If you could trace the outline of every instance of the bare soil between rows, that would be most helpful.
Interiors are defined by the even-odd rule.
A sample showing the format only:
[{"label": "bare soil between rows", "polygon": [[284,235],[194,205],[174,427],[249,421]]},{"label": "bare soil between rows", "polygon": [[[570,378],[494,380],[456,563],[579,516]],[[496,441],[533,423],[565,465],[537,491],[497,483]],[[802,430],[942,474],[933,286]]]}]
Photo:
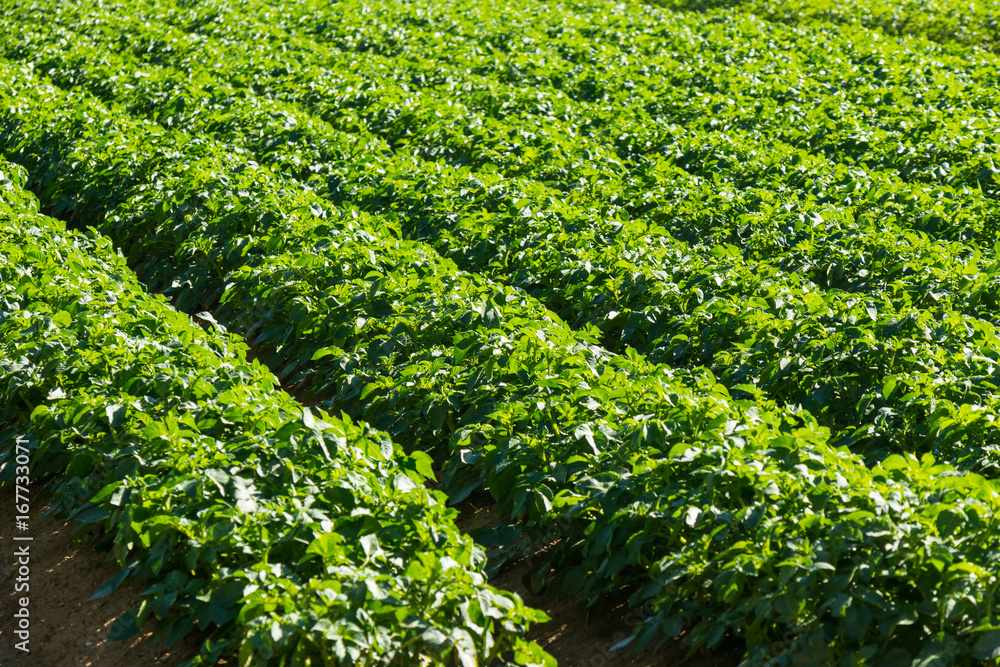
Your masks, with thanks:
[{"label": "bare soil between rows", "polygon": [[[197,652],[198,640],[192,639],[169,647],[150,641],[151,630],[147,629],[129,640],[114,642],[108,640],[109,629],[117,618],[139,602],[140,588],[123,586],[110,595],[97,600],[89,599],[103,582],[120,570],[115,562],[105,562],[105,555],[95,551],[90,541],[72,541],[74,523],[51,518],[41,519],[50,504],[35,486],[31,489],[33,496],[28,529],[22,532],[15,527],[15,491],[13,487],[0,487],[0,584],[0,667],[92,667],[173,666]],[[23,596],[29,597],[29,654],[14,647],[21,639],[14,634],[14,614]],[[29,592],[15,591],[20,566],[15,550],[29,544]],[[13,541],[15,533],[32,541]]]}]

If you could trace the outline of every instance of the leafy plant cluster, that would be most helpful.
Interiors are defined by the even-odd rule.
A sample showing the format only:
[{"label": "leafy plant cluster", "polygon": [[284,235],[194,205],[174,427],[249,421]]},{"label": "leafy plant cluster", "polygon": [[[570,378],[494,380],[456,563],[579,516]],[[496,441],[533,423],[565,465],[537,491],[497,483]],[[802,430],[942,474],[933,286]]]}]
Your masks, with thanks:
[{"label": "leafy plant cluster", "polygon": [[[75,86],[167,126],[213,135],[311,188],[336,206],[375,212],[397,235],[426,243],[462,268],[527,291],[575,327],[598,326],[602,345],[617,353],[631,346],[656,361],[711,368],[725,385],[740,392],[753,384],[781,403],[806,405],[839,439],[874,462],[892,451],[928,451],[979,470],[995,467],[996,434],[979,409],[995,403],[997,267],[991,251],[997,220],[994,115],[996,71],[979,58],[920,46],[886,47],[870,31],[806,30],[701,17],[703,48],[727,55],[697,68],[653,49],[689,33],[689,16],[657,29],[646,48],[621,48],[634,83],[593,103],[581,99],[579,63],[565,55],[569,35],[531,42],[563,65],[564,76],[511,81],[478,75],[467,82],[425,83],[432,70],[459,47],[451,39],[435,45],[426,34],[434,26],[409,26],[384,56],[363,55],[387,68],[362,102],[343,99],[362,78],[357,53],[320,26],[357,31],[357,16],[321,19],[315,8],[279,21],[266,6],[240,20],[246,33],[290,23],[314,28],[287,28],[276,61],[292,49],[301,69],[294,78],[272,61],[244,57],[212,7],[165,14],[191,33],[154,28],[140,13],[121,29],[74,5],[48,10],[73,31],[21,29],[25,42],[9,46],[12,57],[28,57],[63,86]],[[558,143],[559,151],[503,146],[498,127],[539,123],[532,137]],[[762,45],[780,39],[785,59],[759,63]],[[458,90],[471,93],[443,116],[440,95]],[[636,86],[633,80],[653,80],[673,76],[673,87]],[[547,95],[561,104],[560,117],[536,102]],[[489,165],[469,145],[501,152]],[[152,46],[120,54],[108,49],[122,43]],[[846,53],[857,76],[843,80],[841,62]],[[480,26],[463,40],[492,43]],[[309,96],[328,81],[339,95]],[[504,95],[517,120],[494,105]],[[611,55],[593,59],[610,67]],[[942,324],[944,311],[959,316]]]},{"label": "leafy plant cluster", "polygon": [[240,664],[368,664],[481,663],[503,655],[542,662],[546,654],[520,636],[531,622],[545,619],[514,596],[489,587],[481,573],[485,553],[454,527],[455,510],[446,508],[444,495],[423,486],[433,474],[426,454],[401,455],[384,433],[302,406],[276,387],[273,375],[257,361],[249,361],[244,342],[209,326],[207,332],[143,288],[105,237],[64,231],[64,224],[39,214],[37,200],[20,189],[23,171],[3,162],[0,202],[0,429],[4,442],[28,436],[35,476],[54,475],[53,503],[72,518],[79,530],[101,529],[99,545],[108,549],[123,569],[94,594],[99,598],[131,580],[145,581],[144,601],[119,621],[120,639],[150,619],[157,619],[157,633],[169,642],[195,629],[213,630],[200,656],[211,663],[223,655],[238,654]]},{"label": "leafy plant cluster", "polygon": [[[169,293],[183,311],[209,309],[301,396],[370,422],[412,452],[429,450],[452,503],[483,488],[510,521],[492,535],[502,555],[558,525],[561,540],[530,582],[579,595],[591,604],[626,586],[652,611],[633,639],[639,647],[687,629],[691,647],[716,646],[728,632],[745,638],[752,661],[815,659],[822,663],[945,664],[996,657],[996,483],[964,469],[996,474],[996,303],[996,67],[991,55],[905,41],[890,44],[864,28],[768,23],[738,13],[675,14],[629,5],[386,3],[65,3],[52,0],[26,5],[1,19],[12,39],[0,47],[0,151],[25,166],[47,211],[111,237],[146,285]],[[324,460],[304,451],[293,462],[320,468]],[[404,458],[382,463],[412,469]]]},{"label": "leafy plant cluster", "polygon": [[888,35],[922,36],[934,41],[982,47],[995,52],[1000,44],[1000,6],[993,0],[977,0],[970,2],[951,0],[905,0],[901,2],[882,0],[849,0],[845,2],[832,2],[828,0],[742,0],[722,3],[717,0],[654,0],[657,5],[677,10],[709,11],[724,8],[731,8],[741,12],[752,12],[767,19],[791,23],[810,21],[821,21],[846,24],[858,24],[878,30]]}]

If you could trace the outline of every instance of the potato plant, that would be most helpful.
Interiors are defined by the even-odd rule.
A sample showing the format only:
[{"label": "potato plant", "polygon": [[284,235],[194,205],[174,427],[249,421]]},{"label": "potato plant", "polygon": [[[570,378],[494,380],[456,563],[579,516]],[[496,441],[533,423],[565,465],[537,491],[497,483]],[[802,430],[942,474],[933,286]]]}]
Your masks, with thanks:
[{"label": "potato plant", "polygon": [[[111,240],[140,281],[192,316],[203,312],[238,336],[296,397],[329,412],[301,412],[300,422],[329,423],[341,412],[392,439],[372,474],[387,487],[454,504],[479,491],[492,495],[504,522],[476,538],[490,549],[489,574],[539,540],[557,536],[553,551],[528,574],[531,588],[567,591],[592,606],[625,589],[647,614],[628,643],[643,648],[683,633],[692,649],[717,647],[727,635],[745,642],[748,664],[961,664],[1000,656],[995,612],[998,410],[997,95],[1000,84],[988,8],[941,3],[737,4],[727,9],[669,1],[666,8],[632,3],[355,3],[148,0],[138,3],[35,0],[0,17],[10,38],[0,45],[0,153],[22,165],[45,210],[107,253]],[[481,556],[449,528],[459,550],[462,579],[517,617],[493,632],[473,616],[452,627],[373,621],[365,638],[373,663],[412,654],[426,661],[547,659],[520,634],[538,615],[484,586]],[[323,640],[301,634],[262,643],[249,613],[215,619],[189,606],[167,616],[175,638],[196,623],[220,628],[207,656],[238,650],[264,661],[326,650]],[[398,596],[379,589],[350,607],[309,612],[337,621]],[[361,661],[368,653],[337,650],[315,660]],[[394,560],[406,576],[432,568]],[[130,431],[110,413],[110,438]],[[290,597],[284,613],[298,620],[300,598]],[[395,488],[403,477],[438,489]],[[18,272],[31,263],[12,252]]]}]

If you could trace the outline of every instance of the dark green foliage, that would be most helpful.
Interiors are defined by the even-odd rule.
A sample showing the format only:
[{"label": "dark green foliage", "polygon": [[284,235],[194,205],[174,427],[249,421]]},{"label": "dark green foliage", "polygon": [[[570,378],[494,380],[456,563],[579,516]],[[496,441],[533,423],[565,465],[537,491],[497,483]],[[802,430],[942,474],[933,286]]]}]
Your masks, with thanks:
[{"label": "dark green foliage", "polygon": [[991,657],[995,647],[997,464],[998,300],[997,62],[989,53],[811,20],[768,22],[736,10],[675,13],[629,4],[454,3],[166,2],[90,4],[45,0],[0,18],[11,38],[0,47],[0,151],[24,165],[46,209],[79,227],[93,226],[121,248],[142,280],[190,313],[209,309],[300,395],[369,422],[410,451],[430,451],[453,503],[479,487],[492,494],[509,523],[490,535],[500,559],[554,533],[560,542],[531,579],[595,604],[625,586],[650,612],[633,640],[640,647],[686,630],[691,647],[714,647],[728,633],[745,638],[750,664],[951,664]]},{"label": "dark green foliage", "polygon": [[544,653],[521,636],[530,622],[545,619],[513,596],[484,584],[482,550],[457,532],[443,495],[422,486],[431,474],[426,454],[401,455],[383,433],[301,406],[276,387],[272,374],[257,361],[248,361],[244,343],[211,327],[206,331],[140,287],[121,256],[99,235],[67,233],[61,223],[37,214],[37,203],[17,185],[18,170],[3,162],[0,196],[0,429],[4,481],[12,481],[15,437],[26,439],[34,480],[51,474],[54,504],[82,529],[99,528],[123,571],[94,593],[100,598],[128,580],[145,582],[144,601],[121,621],[134,627],[155,616],[158,634],[170,642],[195,628],[213,630],[196,662],[211,664],[222,655],[238,654],[240,664],[416,664],[421,660],[452,664],[479,664],[516,649],[519,663],[543,661]]}]

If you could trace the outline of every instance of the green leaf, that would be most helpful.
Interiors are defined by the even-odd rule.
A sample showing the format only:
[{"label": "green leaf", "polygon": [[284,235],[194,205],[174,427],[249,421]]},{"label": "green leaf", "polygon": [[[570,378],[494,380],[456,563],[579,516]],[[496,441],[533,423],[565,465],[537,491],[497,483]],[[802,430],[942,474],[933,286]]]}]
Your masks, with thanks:
[{"label": "green leaf", "polygon": [[121,426],[124,420],[125,413],[125,409],[122,405],[116,404],[105,407],[105,411],[109,424],[113,428],[117,428]]},{"label": "green leaf", "polygon": [[945,509],[938,514],[935,520],[935,524],[940,535],[945,538],[949,537],[962,529],[962,527],[968,523],[968,519],[960,509],[956,508],[954,509]]},{"label": "green leaf", "polygon": [[424,630],[421,637],[425,645],[430,651],[431,655],[441,656],[451,645],[451,642],[446,634],[436,627],[431,627]]},{"label": "green leaf", "polygon": [[978,660],[994,660],[1000,658],[1000,630],[993,630],[983,633],[978,639],[973,647],[972,657]]},{"label": "green leaf", "polygon": [[71,314],[66,311],[60,311],[52,315],[52,322],[58,326],[65,328],[71,326],[73,319]]},{"label": "green leaf", "polygon": [[337,533],[324,533],[312,541],[306,549],[306,554],[317,554],[325,561],[334,560],[335,555],[341,551],[339,547],[344,541],[343,536]]},{"label": "green leaf", "polygon": [[883,397],[887,400],[891,398],[895,389],[897,384],[897,380],[896,376],[889,376],[883,384]]},{"label": "green leaf", "polygon": [[303,407],[302,412],[302,421],[305,426],[310,429],[317,430],[317,425],[311,411],[308,407]]},{"label": "green leaf", "polygon": [[117,590],[121,584],[129,574],[129,570],[121,570],[102,583],[95,592],[89,599],[94,600],[107,596]]},{"label": "green leaf", "polygon": [[108,640],[112,642],[123,641],[130,639],[138,634],[140,629],[137,620],[137,608],[136,606],[114,619],[108,632]]},{"label": "green leaf", "polygon": [[413,468],[424,480],[433,479],[435,475],[433,467],[433,459],[427,453],[418,450],[411,453],[408,458],[412,462]]}]

